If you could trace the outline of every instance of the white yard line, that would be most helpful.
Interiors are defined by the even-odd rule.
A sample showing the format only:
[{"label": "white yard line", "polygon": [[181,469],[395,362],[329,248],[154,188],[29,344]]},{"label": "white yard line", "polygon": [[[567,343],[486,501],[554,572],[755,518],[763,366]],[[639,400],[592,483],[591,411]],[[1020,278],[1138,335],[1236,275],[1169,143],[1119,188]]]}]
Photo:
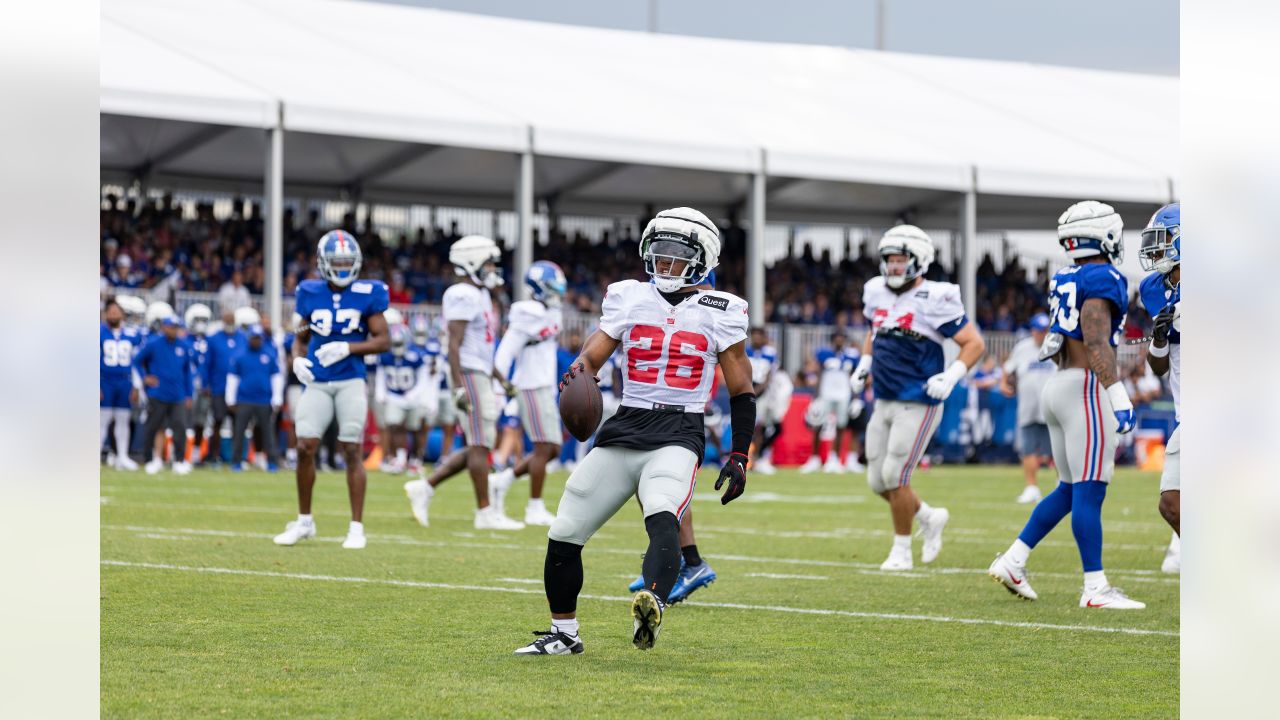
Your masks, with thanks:
[{"label": "white yard line", "polygon": [[[847,568],[857,570],[863,574],[884,575],[906,578],[918,578],[933,575],[986,575],[986,568],[921,567],[910,573],[892,573],[881,571],[879,564],[815,559],[706,553],[705,557],[711,560],[801,566]],[[454,540],[424,540],[403,535],[385,534],[370,534],[371,541],[423,547],[451,547],[522,550],[544,552],[545,543],[520,544],[507,542],[478,542]],[[126,525],[102,524],[101,529],[148,534],[179,534],[258,539],[271,539],[275,534],[191,528],[169,528]],[[1151,576],[1149,582],[1178,584],[1181,578],[1163,574],[1156,570],[1107,568],[1107,572],[1114,576]],[[634,549],[592,547],[591,552],[631,556],[640,559],[641,553]],[[1081,579],[1080,573],[1031,572],[1033,577]],[[343,542],[344,536],[316,537],[319,542]],[[494,532],[488,537],[498,540],[505,540],[512,536]]]},{"label": "white yard line", "polygon": [[748,577],[787,580],[803,580],[822,581],[831,580],[826,576],[767,573],[747,573],[743,576]]},{"label": "white yard line", "polygon": [[[691,601],[682,603],[687,606],[720,608],[783,613],[885,620],[931,622],[974,625],[985,625],[1026,629],[1108,633],[1179,638],[1178,632],[1137,628],[1054,624],[934,615],[888,613],[752,604]],[[312,581],[396,586],[401,587],[543,595],[543,590],[534,589],[446,583],[293,573],[214,567],[203,567],[111,560],[99,561],[105,566],[213,574],[267,577]],[[631,602],[627,597],[588,595],[578,596],[583,599],[617,602]]]}]

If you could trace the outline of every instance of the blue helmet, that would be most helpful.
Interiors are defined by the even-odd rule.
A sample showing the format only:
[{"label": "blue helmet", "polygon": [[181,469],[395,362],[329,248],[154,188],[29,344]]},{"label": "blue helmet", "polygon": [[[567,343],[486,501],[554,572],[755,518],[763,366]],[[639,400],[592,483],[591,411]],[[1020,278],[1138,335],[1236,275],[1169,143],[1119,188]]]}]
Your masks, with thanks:
[{"label": "blue helmet", "polygon": [[320,238],[317,250],[317,265],[321,276],[329,282],[340,287],[345,287],[355,280],[358,276],[362,261],[362,254],[358,243],[351,234],[343,230],[332,230]]},{"label": "blue helmet", "polygon": [[1180,262],[1180,203],[1172,203],[1161,208],[1154,214],[1141,234],[1141,244],[1139,254],[1140,263],[1143,269],[1149,271],[1155,270],[1167,276]]},{"label": "blue helmet", "polygon": [[566,278],[562,270],[556,263],[544,259],[531,264],[525,275],[525,283],[529,288],[533,299],[552,305],[559,303],[567,288]]}]

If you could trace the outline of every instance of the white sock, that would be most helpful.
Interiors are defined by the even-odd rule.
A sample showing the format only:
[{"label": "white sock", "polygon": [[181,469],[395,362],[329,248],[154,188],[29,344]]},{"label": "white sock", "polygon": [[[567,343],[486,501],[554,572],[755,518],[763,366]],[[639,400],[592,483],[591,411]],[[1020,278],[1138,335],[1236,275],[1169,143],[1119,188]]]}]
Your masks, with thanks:
[{"label": "white sock", "polygon": [[901,535],[894,534],[893,549],[896,551],[902,551],[909,554],[911,552],[912,542],[911,534]]},{"label": "white sock", "polygon": [[528,502],[528,507],[532,509],[540,509],[545,508],[545,504],[543,498],[531,498]]},{"label": "white sock", "polygon": [[116,409],[114,433],[117,449],[117,456],[127,458],[129,454],[130,414],[128,409]]},{"label": "white sock", "polygon": [[1020,539],[1016,539],[1004,555],[1017,566],[1024,566],[1028,559],[1032,548]]},{"label": "white sock", "polygon": [[1169,547],[1173,552],[1180,552],[1180,537],[1177,533],[1173,533],[1171,539]]},{"label": "white sock", "polygon": [[578,635],[579,627],[579,623],[576,618],[570,619],[556,619],[552,618],[552,630],[555,632],[560,632],[572,637]]},{"label": "white sock", "polygon": [[1086,594],[1091,594],[1105,588],[1108,584],[1104,571],[1100,570],[1098,571],[1084,572],[1084,585]]},{"label": "white sock", "polygon": [[914,517],[916,521],[921,522],[925,521],[931,514],[933,510],[926,502],[921,501],[920,507]]},{"label": "white sock", "polygon": [[298,514],[298,522],[304,525],[310,525],[314,524],[313,518],[311,514]]},{"label": "white sock", "polygon": [[297,452],[296,448],[291,448],[286,450],[286,456],[287,460],[291,461],[296,462],[297,458]]},{"label": "white sock", "polygon": [[396,451],[396,462],[402,465],[406,463],[407,459],[407,451],[403,448]]},{"label": "white sock", "polygon": [[100,445],[105,445],[108,435],[108,428],[114,415],[113,409],[104,408],[100,410],[100,430],[101,440]]},{"label": "white sock", "polygon": [[351,521],[349,527],[349,534],[354,535],[364,535],[364,530],[362,522],[355,521]]}]

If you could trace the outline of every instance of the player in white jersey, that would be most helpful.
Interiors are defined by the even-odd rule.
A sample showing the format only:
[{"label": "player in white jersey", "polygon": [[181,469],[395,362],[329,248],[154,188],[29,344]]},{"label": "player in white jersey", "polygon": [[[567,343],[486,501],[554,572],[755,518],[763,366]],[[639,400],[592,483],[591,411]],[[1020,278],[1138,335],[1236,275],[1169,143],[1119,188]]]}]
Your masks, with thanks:
[{"label": "player in white jersey", "polygon": [[[858,350],[846,345],[846,336],[839,328],[831,334],[831,347],[821,347],[814,354],[821,369],[818,391],[806,413],[806,422],[813,431],[812,453],[809,459],[800,469],[801,474],[814,472],[821,468],[825,473],[862,472],[865,470],[858,461],[859,450],[856,430],[850,427],[850,418],[861,413],[861,404],[855,404],[856,393],[852,392],[849,379],[861,358]],[[835,425],[835,435],[825,464],[819,465],[819,450],[823,429],[829,421]],[[842,437],[846,434],[850,439],[850,454],[847,466],[841,462]]]},{"label": "player in white jersey", "polygon": [[634,495],[641,501],[650,543],[642,566],[646,584],[632,599],[633,643],[639,649],[651,649],[659,633],[666,600],[677,578],[681,556],[678,537],[679,519],[689,506],[704,445],[704,410],[718,362],[731,398],[733,451],[721,470],[715,489],[727,485],[722,504],[739,497],[745,488],[747,455],[755,422],[755,400],[745,348],[748,320],[746,302],[728,293],[696,289],[718,262],[721,243],[717,228],[705,215],[687,207],[660,212],[646,227],[639,248],[652,283],[629,280],[611,284],[604,300],[600,322],[566,375],[566,381],[581,373],[594,377],[609,356],[620,347],[624,378],[622,407],[597,433],[596,444],[568,479],[549,538],[544,577],[553,625],[516,654],[566,654],[583,652],[575,607],[583,583],[582,548],[591,536]]},{"label": "player in white jersey", "polygon": [[524,277],[533,299],[512,303],[509,312],[507,330],[497,349],[495,368],[498,377],[507,377],[514,362],[516,368],[512,379],[522,425],[534,446],[532,452],[510,467],[489,478],[494,507],[503,510],[506,491],[515,479],[527,473],[530,477],[530,499],[525,512],[525,524],[550,526],[555,517],[546,508],[542,496],[547,464],[558,457],[562,440],[562,431],[556,390],[558,337],[562,322],[561,301],[567,285],[563,271],[552,261],[533,262]]},{"label": "player in white jersey", "polygon": [[404,485],[415,518],[423,527],[429,524],[429,503],[438,485],[466,468],[472,480],[477,504],[474,526],[478,529],[516,530],[525,525],[507,517],[491,505],[488,479],[489,453],[495,443],[498,409],[492,386],[494,346],[498,320],[489,291],[503,284],[498,264],[502,255],[493,240],[478,235],[462,237],[451,246],[449,256],[459,280],[447,289],[442,300],[442,313],[448,328],[449,377],[455,406],[463,413],[466,448],[443,459],[428,478],[408,481]]},{"label": "player in white jersey", "polygon": [[1043,497],[1036,480],[1037,473],[1042,464],[1048,463],[1052,458],[1050,437],[1040,400],[1043,389],[1048,379],[1057,368],[1051,360],[1039,358],[1039,349],[1046,336],[1051,323],[1047,315],[1040,313],[1031,318],[1029,335],[1014,345],[1004,365],[1000,381],[1000,390],[1005,396],[1017,398],[1018,444],[1026,485],[1016,501],[1021,504],[1035,504]]},{"label": "player in white jersey", "polygon": [[[769,343],[765,328],[757,326],[750,330],[750,344],[746,353],[751,364],[753,389],[758,399],[757,425],[753,439],[753,456],[751,469],[767,475],[775,475],[776,469],[770,461],[769,450],[779,433],[791,392],[784,382],[775,383],[775,378],[780,375],[777,349]],[[780,387],[786,390],[785,402],[779,402],[778,391]]]},{"label": "player in white jersey", "polygon": [[[1147,360],[1152,371],[1159,376],[1168,375],[1175,406],[1176,422],[1180,421],[1180,203],[1173,203],[1158,210],[1143,231],[1139,256],[1143,269],[1153,272],[1142,281],[1139,294],[1142,303],[1155,320]],[[1168,441],[1160,487],[1159,511],[1173,529],[1173,535],[1162,565],[1162,571],[1173,573],[1180,572],[1180,425],[1175,428]]]},{"label": "player in white jersey", "polygon": [[[868,373],[872,378],[875,406],[866,431],[867,475],[870,488],[889,502],[894,532],[893,547],[881,570],[896,571],[913,569],[911,529],[914,520],[919,521],[924,539],[921,560],[930,564],[942,548],[942,532],[950,516],[946,508],[933,508],[919,499],[909,481],[941,420],[942,406],[954,387],[983,355],[986,346],[980,332],[966,316],[957,285],[923,278],[936,253],[929,235],[913,225],[899,225],[887,231],[880,241],[881,275],[871,279],[864,285],[863,306],[873,325],[850,384],[855,396],[863,391]],[[944,368],[943,341],[949,338],[961,346],[957,360]]]}]

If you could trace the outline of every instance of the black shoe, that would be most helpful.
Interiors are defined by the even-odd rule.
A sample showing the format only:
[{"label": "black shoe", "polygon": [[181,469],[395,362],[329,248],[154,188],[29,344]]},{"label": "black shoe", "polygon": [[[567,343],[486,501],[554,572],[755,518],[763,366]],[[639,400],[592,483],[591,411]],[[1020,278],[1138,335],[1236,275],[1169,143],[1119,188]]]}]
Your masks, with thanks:
[{"label": "black shoe", "polygon": [[532,631],[538,638],[530,644],[515,650],[514,655],[549,655],[580,654],[584,652],[584,645],[579,637],[553,630]]}]

